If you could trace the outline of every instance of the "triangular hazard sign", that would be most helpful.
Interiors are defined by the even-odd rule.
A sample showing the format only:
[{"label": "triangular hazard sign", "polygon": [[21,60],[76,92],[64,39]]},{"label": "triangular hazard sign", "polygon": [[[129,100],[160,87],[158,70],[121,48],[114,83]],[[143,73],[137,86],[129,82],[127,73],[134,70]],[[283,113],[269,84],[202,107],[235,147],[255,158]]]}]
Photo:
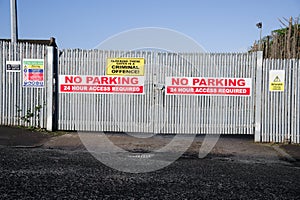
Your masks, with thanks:
[{"label": "triangular hazard sign", "polygon": [[281,82],[280,78],[277,76],[276,76],[273,82]]}]

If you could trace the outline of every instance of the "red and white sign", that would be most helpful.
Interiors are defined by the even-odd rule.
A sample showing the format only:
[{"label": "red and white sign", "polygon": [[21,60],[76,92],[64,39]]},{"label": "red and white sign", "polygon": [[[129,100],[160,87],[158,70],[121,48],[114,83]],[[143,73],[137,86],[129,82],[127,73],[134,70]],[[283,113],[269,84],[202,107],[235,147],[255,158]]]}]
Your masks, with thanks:
[{"label": "red and white sign", "polygon": [[217,77],[212,78],[202,77],[166,77],[166,95],[204,95],[227,96],[251,96],[252,78],[215,78]]},{"label": "red and white sign", "polygon": [[144,76],[105,76],[83,75],[59,75],[59,93],[95,93],[114,94],[112,93],[119,94],[144,94]]}]

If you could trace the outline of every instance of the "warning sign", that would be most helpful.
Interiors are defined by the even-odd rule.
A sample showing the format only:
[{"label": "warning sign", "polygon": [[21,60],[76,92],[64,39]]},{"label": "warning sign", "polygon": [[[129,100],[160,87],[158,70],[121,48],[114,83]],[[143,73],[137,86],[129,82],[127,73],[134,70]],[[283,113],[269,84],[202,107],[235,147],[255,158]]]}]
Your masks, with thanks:
[{"label": "warning sign", "polygon": [[252,78],[217,78],[195,77],[166,77],[166,95],[204,95],[227,96],[251,96]]},{"label": "warning sign", "polygon": [[101,94],[99,93],[106,94],[144,94],[144,76],[122,76],[124,77],[116,76],[103,76],[81,75],[59,75],[59,93],[88,93]]},{"label": "warning sign", "polygon": [[144,76],[144,66],[145,62],[144,58],[108,58],[107,61],[106,75],[123,76]]},{"label": "warning sign", "polygon": [[269,75],[269,90],[272,91],[284,91],[285,72],[284,70],[270,70]]},{"label": "warning sign", "polygon": [[23,59],[23,87],[44,87],[44,60],[42,59]]}]

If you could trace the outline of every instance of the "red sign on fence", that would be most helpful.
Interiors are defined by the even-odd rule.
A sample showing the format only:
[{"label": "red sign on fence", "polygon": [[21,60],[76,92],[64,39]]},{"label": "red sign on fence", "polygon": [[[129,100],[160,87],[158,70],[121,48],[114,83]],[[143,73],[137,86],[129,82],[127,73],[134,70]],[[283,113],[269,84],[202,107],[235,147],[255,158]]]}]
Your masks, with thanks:
[{"label": "red sign on fence", "polygon": [[251,78],[220,78],[188,77],[166,77],[166,95],[204,95],[227,96],[251,96],[251,90],[252,82]]},{"label": "red sign on fence", "polygon": [[144,94],[144,76],[126,76],[128,77],[122,76],[103,76],[81,75],[59,75],[59,93],[97,93],[114,94],[112,93],[119,94]]}]

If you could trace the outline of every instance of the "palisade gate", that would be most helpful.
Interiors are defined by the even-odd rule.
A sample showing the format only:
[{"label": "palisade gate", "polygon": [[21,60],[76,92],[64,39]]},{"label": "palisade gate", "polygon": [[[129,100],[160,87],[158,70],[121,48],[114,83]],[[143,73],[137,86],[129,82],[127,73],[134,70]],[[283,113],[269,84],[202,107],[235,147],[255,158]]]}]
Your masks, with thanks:
[{"label": "palisade gate", "polygon": [[[73,91],[59,94],[59,109],[58,123],[59,129],[72,130],[78,130],[126,132],[166,133],[207,134],[253,134],[255,118],[254,114],[255,96],[256,85],[253,81],[250,86],[253,94],[246,96],[222,96],[185,94],[167,95],[166,77],[176,77],[181,81],[180,77],[185,77],[182,81],[186,81],[189,77],[251,78],[255,77],[257,66],[257,54],[219,54],[177,53],[137,51],[128,52],[92,50],[64,50],[60,56],[58,74],[63,75],[73,75],[73,79],[79,78],[86,79],[85,75],[107,76],[108,58],[127,58],[140,58],[144,59],[144,90],[143,94],[115,92],[95,92],[88,94],[80,89],[81,84],[69,81],[69,87],[75,87]],[[189,88],[184,87],[180,90],[188,90]],[[98,77],[88,77],[92,79]]]},{"label": "palisade gate", "polygon": [[[50,130],[99,131],[174,134],[252,134],[257,142],[287,142],[300,143],[300,104],[300,95],[299,60],[263,60],[262,52],[246,53],[183,53],[148,51],[113,51],[72,49],[58,50],[54,47],[38,47],[34,45],[23,44],[13,45],[7,42],[1,42],[1,67],[2,83],[0,87],[2,96],[0,100],[1,106],[1,125],[34,125],[38,122],[41,127]],[[6,65],[8,60],[17,60],[22,61],[30,58],[39,59],[44,59],[45,86],[40,88],[25,88],[21,85],[23,74],[22,68],[19,72],[7,72]],[[143,61],[143,74],[118,74],[117,78],[113,78],[108,72],[112,60],[136,60]],[[27,109],[34,108],[36,104],[42,104],[41,112],[35,122],[25,123],[19,120],[18,116],[24,116]],[[12,52],[41,52],[43,53],[21,53],[16,56],[12,56]]]}]

